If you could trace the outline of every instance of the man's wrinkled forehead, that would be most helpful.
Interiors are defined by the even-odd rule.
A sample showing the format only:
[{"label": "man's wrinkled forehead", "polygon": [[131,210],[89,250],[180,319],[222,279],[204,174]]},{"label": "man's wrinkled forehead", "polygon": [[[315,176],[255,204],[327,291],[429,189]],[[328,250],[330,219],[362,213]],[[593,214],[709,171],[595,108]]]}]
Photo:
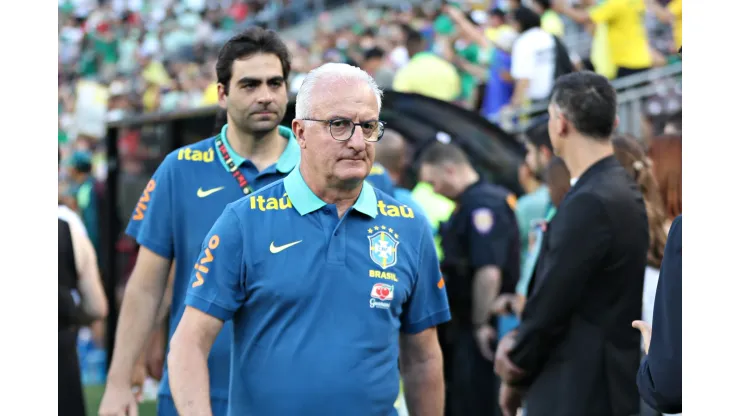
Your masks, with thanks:
[{"label": "man's wrinkled forehead", "polygon": [[311,93],[310,107],[317,117],[342,117],[351,118],[358,116],[364,119],[378,119],[378,108],[376,98],[369,85],[361,80],[338,78],[318,79]]}]

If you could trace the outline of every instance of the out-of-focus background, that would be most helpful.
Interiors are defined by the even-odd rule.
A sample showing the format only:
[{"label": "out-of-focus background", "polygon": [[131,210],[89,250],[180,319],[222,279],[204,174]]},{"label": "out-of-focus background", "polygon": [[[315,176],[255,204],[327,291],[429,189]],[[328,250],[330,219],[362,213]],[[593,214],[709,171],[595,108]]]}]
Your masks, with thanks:
[{"label": "out-of-focus background", "polygon": [[[619,133],[633,135],[649,148],[653,137],[667,133],[681,135],[681,63],[676,51],[681,41],[680,0],[646,0],[641,16],[644,36],[625,35],[624,43],[650,45],[651,63],[647,70],[616,79],[614,60],[622,59],[608,46],[609,26],[585,27],[557,10],[565,4],[579,9],[581,1],[491,0],[433,1],[245,0],[59,0],[58,144],[63,167],[60,171],[60,199],[80,213],[96,247],[111,307],[110,318],[80,332],[79,352],[88,401],[88,414],[96,414],[105,378],[107,360],[123,286],[135,260],[137,245],[122,232],[146,183],[165,155],[175,148],[209,137],[218,125],[215,64],[219,48],[232,35],[253,24],[277,30],[290,47],[293,65],[288,85],[293,98],[307,72],[325,62],[344,62],[359,66],[373,75],[386,94],[381,117],[417,149],[432,140],[456,140],[486,177],[522,194],[516,173],[525,153],[520,134],[546,117],[546,103],[535,96],[515,98],[511,67],[512,53],[525,54],[518,23],[510,11],[522,5],[541,15],[541,28],[559,38],[574,69],[592,69],[611,78],[619,94]],[[74,178],[69,169],[82,154],[92,159],[93,171],[87,178]],[[141,415],[155,414],[156,377],[150,377],[145,386],[145,401]],[[420,66],[409,46],[419,36],[423,51],[438,58],[433,63]],[[531,77],[548,77],[546,65],[533,67]],[[402,185],[412,190],[417,185],[411,168]],[[80,183],[89,183],[85,199],[80,197]],[[293,112],[291,102],[284,124],[289,125]],[[444,75],[450,66],[457,75]],[[414,80],[432,81],[422,85]]]}]

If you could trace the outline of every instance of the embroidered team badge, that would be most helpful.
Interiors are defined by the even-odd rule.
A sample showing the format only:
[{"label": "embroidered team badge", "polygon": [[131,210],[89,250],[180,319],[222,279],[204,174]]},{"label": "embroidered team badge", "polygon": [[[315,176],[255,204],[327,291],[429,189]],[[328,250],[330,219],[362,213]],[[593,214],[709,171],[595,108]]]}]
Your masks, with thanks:
[{"label": "embroidered team badge", "polygon": [[397,248],[400,242],[398,240],[398,234],[395,234],[393,229],[385,226],[375,226],[368,229],[369,237],[368,235],[370,254],[370,259],[384,270],[395,265],[397,261]]}]

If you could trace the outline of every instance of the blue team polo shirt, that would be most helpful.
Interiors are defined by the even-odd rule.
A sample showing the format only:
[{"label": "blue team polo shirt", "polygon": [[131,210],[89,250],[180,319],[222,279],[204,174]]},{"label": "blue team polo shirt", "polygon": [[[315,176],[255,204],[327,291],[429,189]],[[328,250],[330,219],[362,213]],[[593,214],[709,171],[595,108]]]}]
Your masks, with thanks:
[{"label": "blue team polo shirt", "polygon": [[399,389],[399,331],[413,334],[447,321],[451,318],[430,227],[409,208],[365,182],[355,205],[340,220],[334,205],[327,205],[308,188],[299,170],[295,169],[286,178],[228,206],[206,238],[188,290],[186,304],[225,321],[233,320],[232,375],[228,407],[231,415],[344,415],[363,416],[396,415],[394,405]]},{"label": "blue team polo shirt", "polygon": [[[193,267],[201,250],[201,243],[216,220],[222,213],[226,205],[244,196],[243,190],[231,174],[215,144],[215,136],[178,149],[168,154],[156,171],[146,187],[125,231],[141,245],[161,256],[175,261],[175,278],[169,328],[171,338],[183,313],[185,296]],[[226,125],[220,134],[228,152],[253,189],[258,189],[286,176],[299,163],[300,149],[289,128],[280,127],[280,134],[288,140],[286,148],[276,163],[259,172],[252,162],[236,154],[226,139]],[[217,338],[209,357],[209,369],[211,376],[211,397],[224,400],[228,398],[230,360],[231,330],[227,327]],[[171,396],[166,364],[164,377],[160,385],[160,395]]]},{"label": "blue team polo shirt", "polygon": [[400,205],[405,205],[413,209],[414,213],[419,216],[424,217],[431,227],[432,223],[428,219],[419,205],[412,197],[410,191],[395,186],[392,179],[385,168],[381,164],[375,163],[372,168],[367,180],[372,186],[381,191],[392,196],[402,203]]},{"label": "blue team polo shirt", "polygon": [[382,165],[375,163],[372,167],[370,172],[367,178],[367,182],[369,182],[372,186],[389,195],[393,195],[394,193],[395,187],[391,178],[386,169]]}]

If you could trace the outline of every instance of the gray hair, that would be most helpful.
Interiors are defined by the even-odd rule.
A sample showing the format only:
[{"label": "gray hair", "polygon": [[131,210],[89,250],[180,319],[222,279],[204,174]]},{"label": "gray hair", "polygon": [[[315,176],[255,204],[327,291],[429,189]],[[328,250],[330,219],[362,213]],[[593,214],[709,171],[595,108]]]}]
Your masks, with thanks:
[{"label": "gray hair", "polygon": [[326,78],[337,78],[347,80],[358,80],[365,81],[372,90],[376,96],[379,110],[381,109],[383,92],[378,86],[373,77],[363,70],[357,67],[342,63],[327,63],[310,71],[302,82],[296,98],[295,113],[297,119],[310,118],[310,104],[315,85],[319,79]]}]

